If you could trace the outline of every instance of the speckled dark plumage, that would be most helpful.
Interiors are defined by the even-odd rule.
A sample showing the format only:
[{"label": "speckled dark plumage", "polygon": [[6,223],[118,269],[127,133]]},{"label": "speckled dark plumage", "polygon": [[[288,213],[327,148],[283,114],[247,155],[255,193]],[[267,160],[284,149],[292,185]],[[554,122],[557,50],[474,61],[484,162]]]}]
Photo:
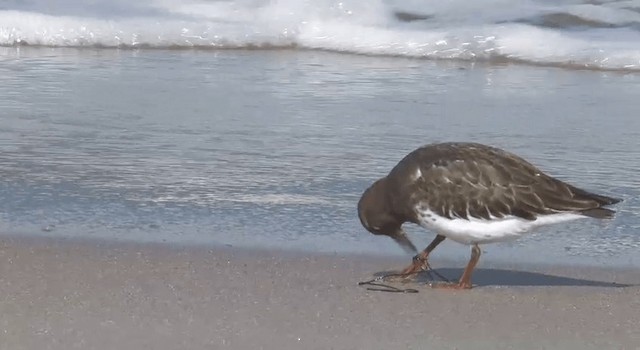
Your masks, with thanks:
[{"label": "speckled dark plumage", "polygon": [[[541,214],[551,214],[563,212],[578,212],[588,216],[599,218],[609,217],[615,212],[602,206],[618,203],[619,199],[594,194],[578,188],[550,176],[520,157],[500,149],[476,143],[441,143],[422,147],[410,153],[393,168],[386,178],[387,188],[394,209],[411,217],[413,208],[420,202],[427,205],[434,212],[447,218],[457,217],[465,219],[469,216],[483,219],[500,218],[511,214],[531,221]],[[418,168],[421,174],[417,181],[411,181]]]}]

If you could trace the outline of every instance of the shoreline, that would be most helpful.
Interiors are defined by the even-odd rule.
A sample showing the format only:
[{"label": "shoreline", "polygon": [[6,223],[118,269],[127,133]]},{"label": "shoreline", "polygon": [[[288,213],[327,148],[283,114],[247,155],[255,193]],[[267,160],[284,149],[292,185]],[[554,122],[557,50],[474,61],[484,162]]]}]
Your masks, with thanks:
[{"label": "shoreline", "polygon": [[[309,254],[228,247],[178,247],[166,244],[112,242],[89,239],[78,240],[0,236],[0,330],[3,339],[0,349],[143,348],[166,349],[237,349],[241,348],[272,349],[369,349],[410,348],[476,349],[605,348],[632,349],[640,343],[635,327],[640,321],[640,278],[637,271],[564,267],[525,269],[480,265],[474,277],[474,288],[466,291],[434,290],[420,282],[390,285],[419,289],[416,294],[374,292],[356,284],[377,274],[400,268],[408,262],[404,259],[338,254]],[[456,279],[463,266],[447,265],[437,258],[437,271]]]},{"label": "shoreline", "polygon": [[280,46],[238,46],[226,47],[205,45],[197,46],[162,46],[144,45],[140,46],[130,45],[108,46],[94,45],[90,46],[78,45],[65,45],[67,46],[40,44],[31,44],[24,42],[11,44],[0,45],[1,49],[15,49],[28,50],[32,49],[55,50],[73,50],[81,52],[112,51],[141,51],[192,52],[197,53],[220,52],[254,52],[258,51],[269,52],[307,52],[332,55],[370,57],[382,59],[397,59],[411,61],[424,61],[438,65],[453,67],[460,69],[467,69],[471,67],[480,66],[484,68],[511,66],[523,68],[557,69],[563,71],[608,74],[615,74],[620,76],[631,75],[636,75],[640,73],[640,68],[599,66],[588,63],[558,62],[551,61],[545,62],[503,56],[479,59],[430,57],[426,56],[407,56],[395,54],[386,54],[362,53],[355,51],[345,51],[298,46],[297,44],[288,44]]},{"label": "shoreline", "polygon": [[[227,243],[203,242],[152,241],[129,239],[110,239],[102,237],[63,236],[57,237],[47,234],[6,234],[0,233],[0,242],[7,241],[13,244],[25,246],[50,246],[70,244],[87,247],[106,247],[114,249],[125,247],[131,248],[164,250],[174,252],[187,250],[200,253],[210,252],[214,250],[241,256],[278,256],[285,259],[306,258],[338,258],[394,264],[406,265],[411,262],[412,255],[403,253],[386,253],[330,251],[307,250],[293,247],[279,248],[275,247],[241,246]],[[509,257],[491,257],[484,250],[477,268],[516,269],[538,271],[554,270],[559,271],[597,271],[602,274],[615,273],[635,273],[639,269],[635,264],[600,265],[597,260],[579,260],[573,264],[566,262],[544,262],[540,260],[519,262],[507,262]],[[446,256],[448,251],[438,249],[431,254],[430,261],[435,269],[435,264],[443,267],[458,266],[461,271],[468,261],[468,256],[464,254],[454,257]],[[457,248],[464,250],[468,247],[454,242]],[[496,244],[481,245],[481,248],[490,247]]]}]

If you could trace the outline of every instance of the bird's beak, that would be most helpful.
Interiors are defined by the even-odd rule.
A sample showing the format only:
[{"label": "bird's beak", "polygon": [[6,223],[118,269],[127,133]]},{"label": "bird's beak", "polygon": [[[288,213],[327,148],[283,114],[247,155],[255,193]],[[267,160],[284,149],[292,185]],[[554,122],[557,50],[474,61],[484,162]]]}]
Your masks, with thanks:
[{"label": "bird's beak", "polygon": [[389,236],[395,241],[408,253],[413,254],[417,253],[417,250],[413,243],[410,240],[406,234],[402,229],[397,230],[393,235]]}]

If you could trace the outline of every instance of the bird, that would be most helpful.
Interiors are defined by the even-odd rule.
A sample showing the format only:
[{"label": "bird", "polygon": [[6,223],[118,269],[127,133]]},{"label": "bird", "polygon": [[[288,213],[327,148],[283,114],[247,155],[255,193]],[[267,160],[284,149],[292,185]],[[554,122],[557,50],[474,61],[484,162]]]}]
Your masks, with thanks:
[{"label": "bird", "polygon": [[412,223],[435,233],[435,237],[427,247],[413,257],[413,261],[398,274],[407,278],[429,268],[428,257],[435,248],[446,239],[471,247],[471,256],[459,280],[432,284],[433,287],[452,289],[472,289],[472,275],[481,255],[480,245],[517,239],[540,227],[584,218],[609,219],[614,217],[615,211],[605,207],[621,202],[622,199],[593,193],[574,186],[547,174],[521,157],[498,147],[472,142],[443,142],[424,145],[410,152],[395,165],[387,175],[376,180],[362,193],[357,205],[358,216],[363,228],[375,235],[388,236],[410,254],[419,252],[401,227],[406,223]]}]

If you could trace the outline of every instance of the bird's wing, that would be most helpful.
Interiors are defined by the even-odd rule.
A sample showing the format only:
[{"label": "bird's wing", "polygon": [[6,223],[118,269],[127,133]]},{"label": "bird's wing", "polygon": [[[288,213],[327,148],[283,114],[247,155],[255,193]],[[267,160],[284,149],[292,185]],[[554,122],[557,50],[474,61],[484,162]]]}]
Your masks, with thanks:
[{"label": "bird's wing", "polygon": [[466,219],[472,217],[484,219],[499,218],[512,215],[531,220],[542,214],[581,211],[598,208],[602,205],[587,193],[549,176],[522,159],[508,153],[489,154],[485,152],[473,157],[450,157],[434,158],[419,163],[420,175],[414,183],[411,196],[417,196],[437,214],[449,218],[457,217]]}]

